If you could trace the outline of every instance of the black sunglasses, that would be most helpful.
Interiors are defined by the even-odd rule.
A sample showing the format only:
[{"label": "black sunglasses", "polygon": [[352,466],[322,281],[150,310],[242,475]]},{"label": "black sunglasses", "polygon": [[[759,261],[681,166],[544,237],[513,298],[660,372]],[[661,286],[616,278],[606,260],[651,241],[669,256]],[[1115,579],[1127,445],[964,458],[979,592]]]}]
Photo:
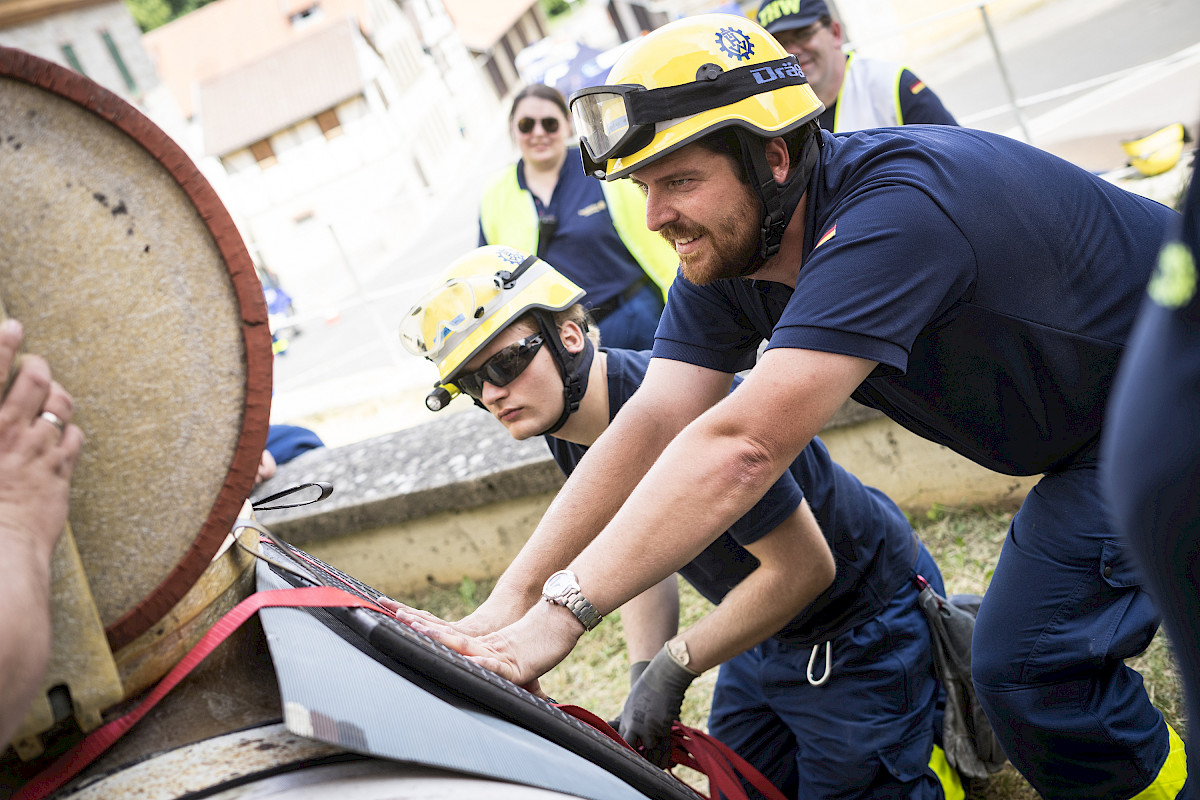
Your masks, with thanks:
[{"label": "black sunglasses", "polygon": [[560,122],[557,118],[551,117],[536,119],[529,117],[523,117],[518,120],[517,127],[520,133],[524,134],[528,134],[532,132],[536,123],[540,122],[541,126],[545,133],[552,134],[556,132],[559,128]]},{"label": "black sunglasses", "polygon": [[521,375],[531,362],[544,342],[542,335],[538,334],[517,341],[499,351],[486,361],[479,369],[464,373],[454,379],[461,391],[476,400],[482,400],[483,385],[486,382],[498,387],[504,387]]}]

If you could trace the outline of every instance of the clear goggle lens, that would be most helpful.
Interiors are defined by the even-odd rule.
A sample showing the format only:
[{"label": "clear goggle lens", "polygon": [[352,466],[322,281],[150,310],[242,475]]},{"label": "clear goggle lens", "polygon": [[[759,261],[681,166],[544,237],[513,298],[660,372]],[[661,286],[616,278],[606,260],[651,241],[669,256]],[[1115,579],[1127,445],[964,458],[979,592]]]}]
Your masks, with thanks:
[{"label": "clear goggle lens", "polygon": [[571,110],[575,127],[594,161],[602,161],[615,157],[616,151],[630,136],[629,118],[624,93],[601,91],[584,93],[572,98]]},{"label": "clear goggle lens", "polygon": [[501,288],[493,276],[471,276],[463,278],[454,278],[429,292],[413,306],[400,325],[400,336],[403,346],[415,355],[432,359],[439,357],[450,335],[471,329],[490,311],[501,296]]}]

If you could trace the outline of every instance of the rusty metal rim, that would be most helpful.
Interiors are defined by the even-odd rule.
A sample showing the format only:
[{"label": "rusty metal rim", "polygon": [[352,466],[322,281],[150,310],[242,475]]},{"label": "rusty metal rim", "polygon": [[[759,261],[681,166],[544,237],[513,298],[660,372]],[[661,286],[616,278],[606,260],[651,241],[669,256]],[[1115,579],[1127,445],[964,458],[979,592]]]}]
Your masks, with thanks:
[{"label": "rusty metal rim", "polygon": [[232,462],[208,516],[195,539],[171,572],[145,597],[105,629],[113,652],[137,638],[165,616],[204,572],[232,526],[252,487],[268,432],[272,385],[272,348],[264,296],[251,259],[229,213],[187,154],[147,117],[113,93],[69,69],[20,50],[0,47],[0,75],[47,91],[78,106],[125,133],[163,167],[189,199],[212,236],[230,274],[239,307],[247,370],[242,425]]}]

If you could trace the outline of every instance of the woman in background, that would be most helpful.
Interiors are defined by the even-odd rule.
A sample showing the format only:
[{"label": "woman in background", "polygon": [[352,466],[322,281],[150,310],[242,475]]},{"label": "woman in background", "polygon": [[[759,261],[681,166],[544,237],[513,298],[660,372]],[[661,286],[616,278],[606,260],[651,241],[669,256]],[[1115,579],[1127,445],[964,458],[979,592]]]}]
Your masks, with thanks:
[{"label": "woman in background", "polygon": [[585,174],[578,146],[568,147],[570,125],[566,102],[558,90],[543,84],[529,85],[517,93],[509,113],[510,129],[522,158],[492,178],[485,189],[480,209],[480,245],[503,244],[540,255],[586,291],[584,303],[599,327],[604,341],[611,346],[634,349],[651,349],[666,291],[675,275],[678,260],[672,246],[645,226],[645,198],[630,181],[603,182]]}]

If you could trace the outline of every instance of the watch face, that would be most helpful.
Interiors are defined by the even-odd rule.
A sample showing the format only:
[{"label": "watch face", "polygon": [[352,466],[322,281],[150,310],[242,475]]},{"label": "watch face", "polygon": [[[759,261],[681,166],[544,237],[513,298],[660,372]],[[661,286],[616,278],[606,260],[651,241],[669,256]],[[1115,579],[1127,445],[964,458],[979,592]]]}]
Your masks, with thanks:
[{"label": "watch face", "polygon": [[575,581],[572,575],[567,571],[563,570],[552,574],[545,584],[543,590],[544,595],[555,598],[560,597],[575,585]]}]

